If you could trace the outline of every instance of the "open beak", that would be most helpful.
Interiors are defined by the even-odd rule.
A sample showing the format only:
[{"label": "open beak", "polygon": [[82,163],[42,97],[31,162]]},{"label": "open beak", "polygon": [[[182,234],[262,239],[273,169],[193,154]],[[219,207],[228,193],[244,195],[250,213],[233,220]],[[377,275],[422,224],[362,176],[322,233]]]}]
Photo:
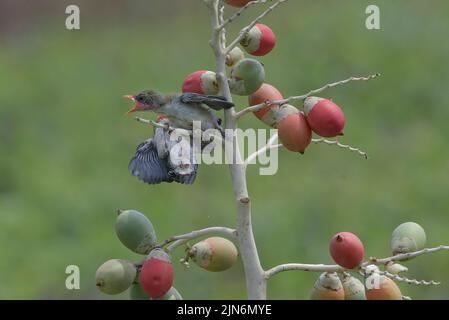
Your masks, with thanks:
[{"label": "open beak", "polygon": [[139,104],[136,100],[134,96],[130,95],[126,95],[124,96],[123,97],[123,98],[128,99],[134,102],[135,102],[135,106],[134,106],[129,110],[128,111],[126,114],[131,114],[129,113],[135,112],[139,110]]}]

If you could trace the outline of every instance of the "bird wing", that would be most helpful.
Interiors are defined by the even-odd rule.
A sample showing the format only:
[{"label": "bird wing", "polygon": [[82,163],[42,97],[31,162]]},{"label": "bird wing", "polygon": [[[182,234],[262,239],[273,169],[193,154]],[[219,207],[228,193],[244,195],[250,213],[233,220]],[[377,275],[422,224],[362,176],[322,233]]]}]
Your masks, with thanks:
[{"label": "bird wing", "polygon": [[182,184],[186,184],[189,185],[194,183],[196,179],[197,174],[198,166],[199,165],[195,164],[192,169],[193,169],[191,173],[189,174],[177,174],[176,172],[172,171],[169,172],[169,177],[174,181]]},{"label": "bird wing", "polygon": [[185,93],[180,96],[181,102],[186,103],[201,103],[206,105],[214,110],[218,111],[224,109],[229,109],[234,107],[234,103],[227,101],[226,97],[211,95],[204,95],[193,93]]},{"label": "bird wing", "polygon": [[150,139],[140,144],[136,149],[136,152],[133,158],[129,161],[128,169],[132,175],[136,176],[140,180],[146,183],[151,184],[158,184],[162,182],[172,182],[173,179],[169,176],[167,166],[163,159],[159,159],[157,149],[152,139]]}]

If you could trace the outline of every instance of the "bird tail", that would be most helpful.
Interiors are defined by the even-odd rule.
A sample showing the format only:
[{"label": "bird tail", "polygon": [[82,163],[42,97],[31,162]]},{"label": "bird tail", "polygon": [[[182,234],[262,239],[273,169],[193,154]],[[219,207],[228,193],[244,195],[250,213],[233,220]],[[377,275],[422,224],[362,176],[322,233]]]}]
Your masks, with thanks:
[{"label": "bird tail", "polygon": [[196,178],[198,165],[193,165],[193,171],[186,174],[177,173],[169,169],[167,163],[167,159],[163,159],[159,158],[156,145],[152,138],[139,145],[133,158],[129,161],[128,169],[132,175],[136,177],[140,180],[148,184],[159,184],[163,182],[171,183],[172,181],[182,184],[193,184]]}]

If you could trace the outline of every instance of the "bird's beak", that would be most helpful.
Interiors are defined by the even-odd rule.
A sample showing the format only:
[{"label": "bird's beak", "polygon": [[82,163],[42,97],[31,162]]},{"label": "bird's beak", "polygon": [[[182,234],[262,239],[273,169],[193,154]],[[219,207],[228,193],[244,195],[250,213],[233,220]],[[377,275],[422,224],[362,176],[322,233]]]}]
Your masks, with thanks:
[{"label": "bird's beak", "polygon": [[139,104],[136,100],[134,96],[130,95],[126,95],[122,97],[129,100],[130,100],[136,103],[135,106],[134,106],[129,110],[128,111],[126,114],[131,114],[129,113],[135,112],[139,110]]}]

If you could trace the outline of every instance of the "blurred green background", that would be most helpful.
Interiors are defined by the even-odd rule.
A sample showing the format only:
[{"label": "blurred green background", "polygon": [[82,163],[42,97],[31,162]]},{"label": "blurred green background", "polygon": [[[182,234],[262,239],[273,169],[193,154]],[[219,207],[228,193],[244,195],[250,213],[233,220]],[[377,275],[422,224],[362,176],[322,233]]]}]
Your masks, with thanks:
[{"label": "blurred green background", "polygon": [[[190,187],[172,184],[147,186],[128,174],[127,165],[136,145],[151,135],[152,130],[123,115],[130,105],[120,97],[149,88],[177,92],[186,74],[196,70],[214,68],[214,62],[208,43],[210,32],[207,12],[201,0],[101,1],[27,1],[0,0],[0,299],[109,299],[94,287],[94,272],[100,264],[111,258],[142,259],[121,245],[114,233],[115,209],[133,208],[148,214],[161,239],[203,227],[219,225],[234,226],[235,213],[227,166],[202,166],[196,184]],[[323,145],[312,146],[304,156],[281,151],[279,172],[274,176],[259,176],[255,165],[249,169],[249,187],[253,202],[254,230],[263,267],[287,262],[332,263],[327,247],[330,236],[339,231],[353,231],[363,240],[368,256],[389,256],[389,235],[398,224],[409,220],[419,222],[427,231],[429,246],[449,243],[449,151],[448,58],[449,2],[443,0],[349,1],[292,1],[264,20],[278,35],[278,45],[273,53],[261,59],[266,66],[267,81],[280,88],[285,95],[301,94],[326,83],[352,76],[381,72],[382,78],[368,83],[355,83],[325,92],[323,96],[333,99],[345,109],[347,124],[342,142],[363,148],[371,155],[369,161],[347,152]],[[175,262],[175,285],[186,299],[245,298],[243,271],[240,263],[225,273],[208,273],[193,266],[188,271]],[[409,262],[409,277],[442,281],[439,287],[418,287],[400,284],[403,294],[419,299],[449,299],[449,254],[438,253]],[[291,271],[278,275],[269,283],[268,296],[274,299],[306,299],[318,274]],[[65,9],[68,4],[79,4],[81,11],[81,31],[65,30]],[[81,268],[81,289],[70,291],[65,288],[65,267],[74,263]],[[381,31],[368,31],[365,26],[367,4],[377,4],[381,10]],[[231,38],[260,8],[249,11],[228,33]],[[255,117],[249,116],[240,123],[242,127],[265,128]],[[183,250],[178,250],[173,260],[181,259]],[[238,98],[240,109],[246,100]],[[117,298],[127,298],[126,292]]]}]

